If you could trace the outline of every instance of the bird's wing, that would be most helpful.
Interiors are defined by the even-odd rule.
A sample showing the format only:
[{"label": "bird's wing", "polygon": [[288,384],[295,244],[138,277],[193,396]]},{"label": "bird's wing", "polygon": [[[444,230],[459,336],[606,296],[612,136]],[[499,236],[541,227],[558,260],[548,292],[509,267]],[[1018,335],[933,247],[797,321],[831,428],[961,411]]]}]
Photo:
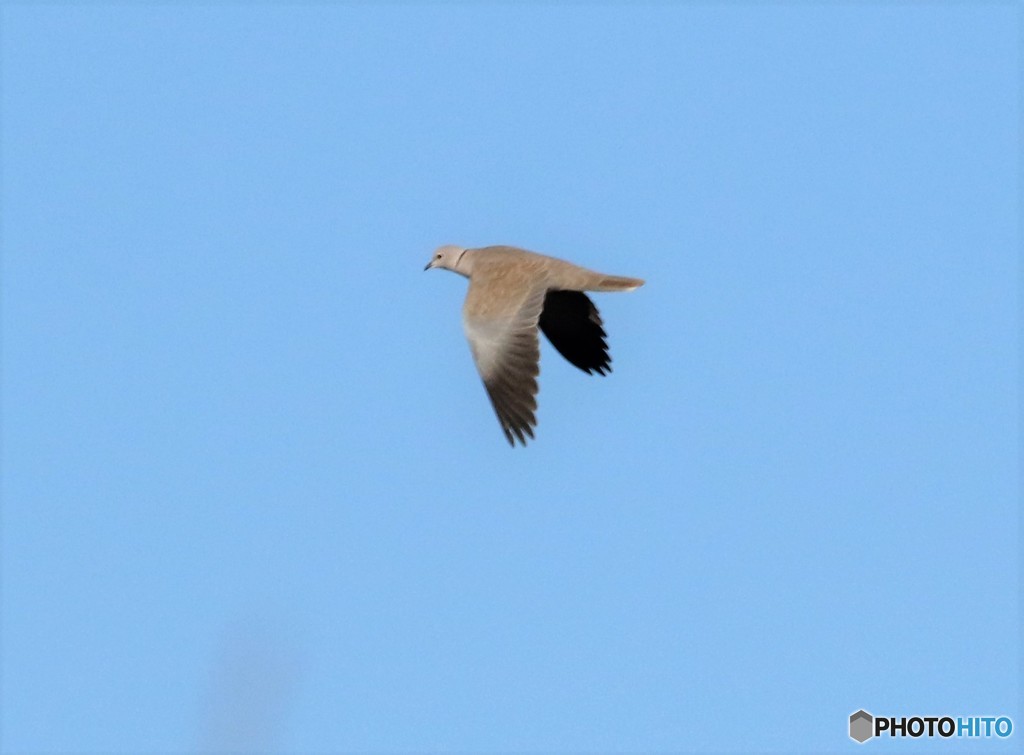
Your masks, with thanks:
[{"label": "bird's wing", "polygon": [[578,291],[548,290],[539,320],[539,327],[559,353],[575,366],[589,374],[595,371],[602,376],[611,371],[611,360],[601,317],[596,307],[587,295]]},{"label": "bird's wing", "polygon": [[475,362],[504,433],[510,444],[524,443],[533,436],[539,368],[538,322],[544,302],[546,290],[543,280],[517,269],[511,268],[473,277],[463,309],[463,324]]}]

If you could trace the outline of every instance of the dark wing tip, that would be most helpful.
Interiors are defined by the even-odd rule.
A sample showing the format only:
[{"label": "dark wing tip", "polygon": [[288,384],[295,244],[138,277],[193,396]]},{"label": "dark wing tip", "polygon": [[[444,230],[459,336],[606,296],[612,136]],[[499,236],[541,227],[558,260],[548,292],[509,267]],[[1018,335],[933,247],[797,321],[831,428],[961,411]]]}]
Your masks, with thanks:
[{"label": "dark wing tip", "polygon": [[604,375],[611,371],[611,358],[608,351],[607,338],[599,312],[590,299],[583,292],[564,290],[549,290],[546,295],[538,326],[558,352],[568,361],[586,373]]},{"label": "dark wing tip", "polygon": [[517,442],[525,446],[528,438],[534,439],[533,428],[536,424],[535,410],[537,405],[535,396],[538,391],[536,357],[529,355],[518,365],[519,369],[499,372],[484,381],[485,388],[506,439],[514,447]]}]

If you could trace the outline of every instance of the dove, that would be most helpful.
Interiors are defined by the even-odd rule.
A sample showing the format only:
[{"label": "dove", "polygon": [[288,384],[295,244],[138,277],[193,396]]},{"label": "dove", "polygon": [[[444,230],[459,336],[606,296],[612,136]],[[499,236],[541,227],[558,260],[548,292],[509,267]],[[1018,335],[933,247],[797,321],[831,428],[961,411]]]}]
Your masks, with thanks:
[{"label": "dove", "polygon": [[464,330],[476,366],[506,439],[513,447],[535,437],[539,366],[539,329],[560,354],[573,365],[587,373],[604,375],[611,371],[611,362],[600,313],[585,292],[631,291],[643,285],[645,280],[599,273],[553,257],[510,246],[494,246],[472,249],[447,244],[437,249],[424,270],[438,268],[458,273],[470,281],[462,313]]}]

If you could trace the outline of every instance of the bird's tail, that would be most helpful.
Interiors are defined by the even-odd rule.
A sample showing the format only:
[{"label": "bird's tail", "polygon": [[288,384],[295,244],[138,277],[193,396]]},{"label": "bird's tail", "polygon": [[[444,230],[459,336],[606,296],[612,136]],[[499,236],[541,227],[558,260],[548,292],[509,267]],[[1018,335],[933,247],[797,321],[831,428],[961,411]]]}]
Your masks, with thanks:
[{"label": "bird's tail", "polygon": [[593,291],[602,292],[631,291],[643,285],[645,280],[627,277],[606,275],[608,276],[600,276],[588,289]]}]

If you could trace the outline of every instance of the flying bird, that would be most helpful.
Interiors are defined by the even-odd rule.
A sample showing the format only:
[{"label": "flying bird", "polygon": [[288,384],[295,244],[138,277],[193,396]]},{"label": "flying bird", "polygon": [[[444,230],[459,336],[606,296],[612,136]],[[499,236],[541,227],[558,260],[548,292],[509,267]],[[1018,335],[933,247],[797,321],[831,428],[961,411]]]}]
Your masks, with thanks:
[{"label": "flying bird", "polygon": [[538,328],[565,359],[586,373],[604,375],[612,370],[601,314],[584,291],[608,292],[633,290],[644,284],[644,280],[603,274],[551,257],[509,246],[491,246],[474,250],[448,244],[437,249],[425,269],[439,268],[450,270],[471,280],[463,308],[463,326],[477,368],[507,441],[513,446],[534,437],[539,353]]}]

